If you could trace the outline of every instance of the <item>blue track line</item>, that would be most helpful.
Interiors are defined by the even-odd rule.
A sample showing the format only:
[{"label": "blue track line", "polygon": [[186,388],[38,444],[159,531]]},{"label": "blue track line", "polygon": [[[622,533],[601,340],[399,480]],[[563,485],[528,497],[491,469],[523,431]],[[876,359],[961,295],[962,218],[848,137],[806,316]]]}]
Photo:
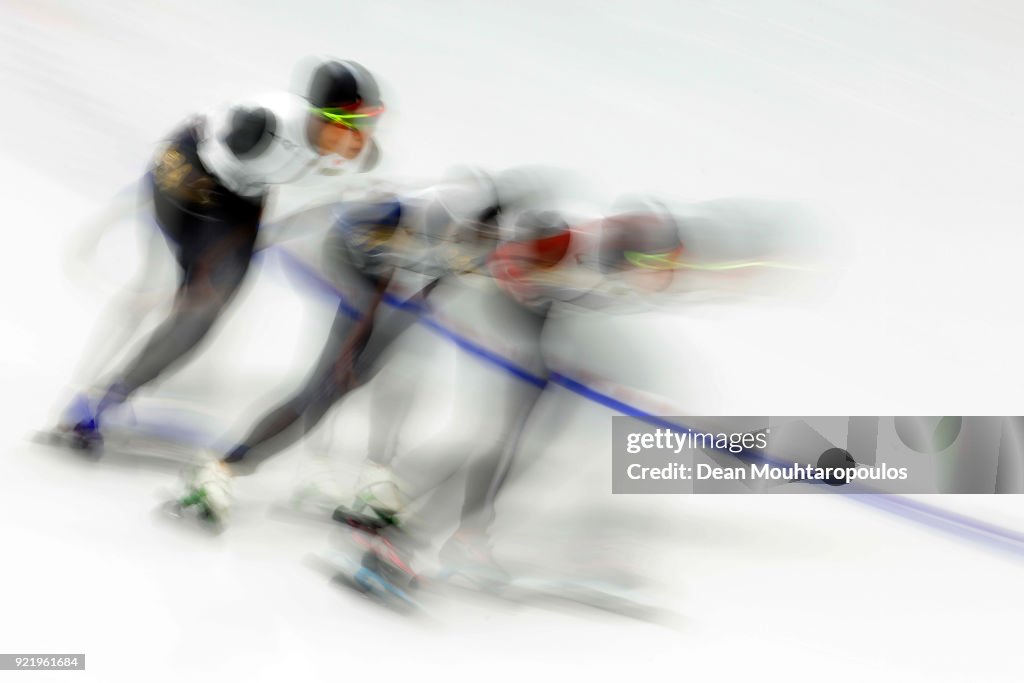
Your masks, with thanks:
[{"label": "blue track line", "polygon": [[[1024,534],[993,525],[897,495],[865,492],[863,488],[849,484],[834,491],[852,501],[867,505],[979,544],[1024,556]],[[509,359],[469,339],[435,320],[426,306],[386,295],[383,301],[389,305],[417,312],[421,324],[475,356],[507,372],[516,378],[542,388],[550,382],[621,414],[637,418],[656,426],[679,432],[690,432],[695,430],[652,414],[594,389],[561,373],[554,372],[547,378],[539,376]],[[257,252],[256,258],[262,258],[268,253],[275,255],[283,266],[303,283],[336,301],[339,307],[350,317],[357,318],[363,315],[334,284],[301,259],[280,245],[270,245]],[[746,458],[774,464],[787,464],[750,451],[740,454]],[[139,186],[134,184],[121,191],[126,192]],[[825,486],[824,482],[809,482]]]},{"label": "blue track line", "polygon": [[[843,496],[848,500],[891,513],[906,519],[982,545],[1024,556],[1024,534],[996,526],[894,494],[872,493],[853,483],[829,491]],[[482,346],[440,323],[428,315],[426,309],[422,309],[420,319],[421,324],[479,358],[506,371],[521,380],[542,388],[549,382],[562,387],[588,400],[627,416],[631,416],[653,425],[679,432],[692,432],[691,428],[652,414],[630,404],[603,393],[561,373],[552,372],[546,380],[493,351]],[[299,274],[303,280],[313,283],[316,288],[344,301],[344,294],[325,278],[312,271],[311,267],[279,245],[271,248],[282,258],[282,263]],[[746,451],[738,455],[744,460],[765,462],[775,465],[790,464],[753,451]],[[806,482],[827,487],[826,482]],[[386,299],[387,303],[395,305],[394,300]]]}]

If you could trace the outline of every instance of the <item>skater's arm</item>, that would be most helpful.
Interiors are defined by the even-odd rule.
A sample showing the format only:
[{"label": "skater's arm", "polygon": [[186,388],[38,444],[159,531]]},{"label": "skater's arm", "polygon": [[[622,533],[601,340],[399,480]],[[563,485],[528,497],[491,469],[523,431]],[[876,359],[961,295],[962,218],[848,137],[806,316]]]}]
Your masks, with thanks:
[{"label": "skater's arm", "polygon": [[278,118],[270,109],[257,104],[242,104],[212,113],[206,117],[199,149],[199,155],[205,167],[226,187],[238,194],[255,197],[265,193],[278,163],[268,164],[267,156],[280,124]]},{"label": "skater's arm", "polygon": [[376,313],[382,302],[391,280],[391,273],[375,278],[375,288],[373,296],[366,310],[362,313],[345,342],[340,349],[333,368],[333,380],[336,387],[345,390],[355,386],[359,379],[355,375],[355,367],[358,356],[365,347],[373,330]]},{"label": "skater's arm", "polygon": [[230,123],[221,133],[222,140],[233,155],[239,160],[243,160],[257,156],[268,146],[278,123],[273,113],[264,107],[241,107],[233,108],[230,117]]}]

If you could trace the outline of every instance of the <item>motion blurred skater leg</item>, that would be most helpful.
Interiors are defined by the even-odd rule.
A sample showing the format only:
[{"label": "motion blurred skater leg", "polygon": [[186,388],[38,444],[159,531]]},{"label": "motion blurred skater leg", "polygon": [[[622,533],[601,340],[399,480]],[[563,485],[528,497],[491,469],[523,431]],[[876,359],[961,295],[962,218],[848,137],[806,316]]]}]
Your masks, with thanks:
[{"label": "motion blurred skater leg", "polygon": [[524,399],[517,414],[503,440],[489,452],[480,454],[467,468],[465,491],[459,528],[460,532],[484,534],[494,519],[494,501],[505,482],[519,448],[522,435],[541,394],[541,389],[531,391]]},{"label": "motion blurred skater leg", "polygon": [[223,461],[232,465],[232,471],[238,474],[249,474],[267,457],[291,445],[316,424],[330,405],[343,395],[344,391],[334,380],[334,371],[340,357],[344,356],[346,344],[362,346],[366,340],[356,340],[353,336],[358,324],[347,304],[341,303],[338,308],[327,339],[316,365],[301,388],[288,399],[263,416],[242,440],[229,452]]},{"label": "motion blurred skater leg", "polygon": [[136,390],[159,376],[195,349],[235,294],[247,271],[254,247],[263,207],[263,197],[243,198],[226,190],[204,170],[196,152],[197,132],[188,126],[172,139],[159,156],[147,178],[152,194],[155,220],[172,250],[180,268],[180,279],[174,307],[169,317],[150,336],[145,344],[107,388],[91,416],[73,425],[74,433],[89,437],[98,435],[98,422],[104,411],[123,402]]},{"label": "motion blurred skater leg", "polygon": [[[377,510],[379,515],[389,518],[404,506],[405,495],[392,475],[391,464],[397,452],[398,438],[418,391],[422,376],[419,372],[402,376],[401,381],[389,380],[376,382],[371,397],[369,435],[368,443],[369,455],[362,467],[355,489],[354,509],[359,511],[369,506]],[[383,357],[398,339],[417,319],[427,292],[422,292],[412,301],[387,311],[364,352],[360,355],[353,374],[360,385],[370,382],[384,366]],[[417,360],[422,363],[425,359],[421,357]]]},{"label": "motion blurred skater leg", "polygon": [[353,320],[347,305],[339,306],[327,341],[315,368],[301,389],[284,403],[270,411],[224,459],[236,474],[249,474],[269,457],[294,443],[318,425],[329,409],[355,387],[370,381],[378,369],[377,361],[393,343],[416,319],[415,313],[392,309],[378,312],[376,319]]},{"label": "motion blurred skater leg", "polygon": [[423,378],[422,371],[403,376],[400,381],[379,382],[374,386],[369,417],[370,429],[368,444],[368,462],[379,467],[390,467],[397,453],[399,435],[416,397]]},{"label": "motion blurred skater leg", "polygon": [[[97,416],[110,407],[124,401],[139,388],[152,381],[193,352],[205,337],[237,292],[248,270],[255,243],[259,214],[255,211],[250,220],[227,224],[217,221],[183,219],[190,222],[182,231],[178,247],[179,259],[183,272],[174,307],[169,317],[153,332],[148,341],[108,390],[97,407]],[[158,219],[164,225],[179,218],[175,207],[161,206],[162,198],[158,195],[156,202]]]},{"label": "motion blurred skater leg", "polygon": [[[350,360],[365,344],[373,317],[373,304],[384,285],[383,281],[366,276],[351,265],[344,235],[340,230],[332,230],[324,240],[322,266],[341,295],[330,330],[318,359],[303,385],[287,399],[264,414],[239,442],[223,457],[223,462],[231,465],[231,472],[238,474],[251,474],[262,460],[291,445],[316,425],[329,406],[345,393],[331,377],[340,364],[343,375],[346,345],[352,345],[347,354]],[[351,378],[343,376],[341,384],[347,384]],[[372,320],[363,320],[368,314]]]},{"label": "motion blurred skater leg", "polygon": [[[94,386],[115,364],[124,351],[146,326],[147,321],[164,306],[170,304],[176,290],[174,283],[174,257],[162,235],[147,221],[140,221],[137,227],[142,232],[142,261],[134,278],[106,307],[87,344],[86,349],[75,371],[75,384],[83,387]],[[92,260],[91,253],[95,248],[95,244],[83,243],[76,248],[77,258]],[[151,212],[151,201],[148,195],[137,213]],[[98,242],[103,235],[94,235],[91,240]]]},{"label": "motion blurred skater leg", "polygon": [[[508,406],[503,424],[503,437],[496,447],[474,459],[468,465],[464,499],[459,530],[483,534],[494,519],[494,501],[506,478],[518,451],[523,432],[544,390],[544,385],[539,386],[521,378],[516,378],[507,385]],[[523,329],[530,356],[541,370],[538,374],[546,379],[547,371],[543,359],[541,340],[547,318],[547,309],[535,310],[517,308],[520,315],[516,318]]]},{"label": "motion blurred skater leg", "polygon": [[[499,374],[484,380],[476,361],[466,359],[467,366],[460,365],[455,385],[465,391],[463,399],[472,416],[458,424],[455,440],[430,441],[398,457],[397,438],[410,412],[413,395],[407,382],[376,388],[371,418],[372,427],[369,456],[357,488],[357,502],[374,483],[383,490],[397,486],[397,478],[389,469],[393,461],[398,460],[396,470],[401,480],[403,502],[424,498],[426,509],[432,508],[434,498],[443,505],[447,490],[446,485],[455,474],[465,470],[466,477],[461,529],[486,529],[493,515],[493,500],[504,479],[518,446],[519,435],[543,387],[534,380],[493,369],[484,372]],[[513,318],[518,324],[517,337],[534,372],[540,365],[539,339],[545,316],[515,306],[501,311],[515,314]],[[487,415],[483,421],[478,414]]]}]

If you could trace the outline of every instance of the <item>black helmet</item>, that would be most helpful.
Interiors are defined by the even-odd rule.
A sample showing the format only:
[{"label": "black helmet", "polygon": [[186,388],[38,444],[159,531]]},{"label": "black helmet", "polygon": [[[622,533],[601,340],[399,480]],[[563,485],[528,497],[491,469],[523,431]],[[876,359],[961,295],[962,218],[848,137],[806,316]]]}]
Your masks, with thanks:
[{"label": "black helmet", "polygon": [[308,98],[312,106],[318,108],[328,108],[353,109],[372,107],[380,107],[382,103],[378,86],[374,77],[365,67],[353,61],[343,60],[332,60],[321,63],[315,70],[309,88]]}]

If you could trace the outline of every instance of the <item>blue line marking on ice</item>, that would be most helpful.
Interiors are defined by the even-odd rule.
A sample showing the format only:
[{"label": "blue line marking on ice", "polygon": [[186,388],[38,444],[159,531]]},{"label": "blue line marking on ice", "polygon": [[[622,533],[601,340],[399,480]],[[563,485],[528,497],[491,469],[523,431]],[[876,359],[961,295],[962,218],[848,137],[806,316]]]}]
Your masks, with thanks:
[{"label": "blue line marking on ice", "polygon": [[[835,491],[846,498],[968,540],[1015,554],[1024,556],[1024,534],[980,521],[894,494],[863,493],[864,488],[849,484]],[[650,424],[680,432],[689,432],[695,430],[646,412],[639,408],[609,396],[567,376],[554,372],[547,379],[533,373],[500,354],[472,341],[430,317],[428,307],[386,295],[383,301],[389,305],[418,312],[420,323],[475,356],[506,371],[521,380],[542,388],[550,381],[586,399],[628,416],[636,417]],[[279,262],[313,289],[337,301],[346,314],[357,319],[361,314],[335,285],[302,260],[280,245],[271,245],[260,250],[254,257],[262,259],[267,251],[279,258]],[[758,453],[747,451],[739,455],[773,464],[788,464],[768,458]],[[154,429],[169,434],[179,431],[177,427],[152,425]],[[187,429],[181,429],[179,434],[192,436]],[[121,192],[126,192],[139,186],[133,184]],[[826,486],[825,482],[807,482]]]},{"label": "blue line marking on ice", "polygon": [[[866,489],[848,483],[841,489],[837,486],[835,492],[850,500],[871,506],[942,531],[998,549],[1024,555],[1024,535],[899,496],[877,493],[862,493]],[[550,381],[586,399],[628,416],[635,417],[653,425],[679,432],[694,431],[688,427],[649,413],[637,407],[614,398],[560,373],[553,372],[547,380],[532,373],[497,353],[475,343],[423,313],[419,321],[433,331],[455,343],[461,348],[525,381],[542,388]],[[311,271],[309,266],[280,246],[272,248],[283,255],[282,262],[292,268]],[[318,288],[343,299],[344,295],[334,285],[318,275],[310,274],[310,279],[318,283]],[[748,460],[755,460],[776,465],[790,464],[750,451],[738,454]],[[826,482],[807,482],[827,487]]]}]

